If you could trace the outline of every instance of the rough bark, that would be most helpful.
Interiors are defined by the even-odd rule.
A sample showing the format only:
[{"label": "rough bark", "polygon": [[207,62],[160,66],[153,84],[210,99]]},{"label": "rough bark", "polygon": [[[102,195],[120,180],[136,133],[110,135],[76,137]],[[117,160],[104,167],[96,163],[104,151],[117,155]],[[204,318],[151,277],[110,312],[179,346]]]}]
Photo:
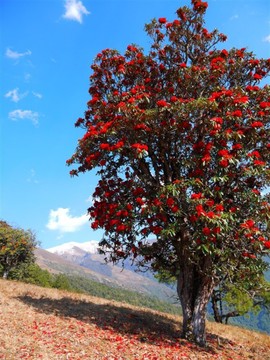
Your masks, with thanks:
[{"label": "rough bark", "polygon": [[221,309],[219,311],[218,302],[222,301],[220,299],[220,295],[218,291],[214,291],[211,298],[212,307],[215,321],[218,323],[222,323],[224,321],[222,321],[223,319]]},{"label": "rough bark", "polygon": [[206,308],[209,301],[215,285],[214,277],[208,272],[211,267],[211,258],[205,257],[200,265],[193,264],[187,260],[180,267],[180,273],[178,279],[177,289],[182,307],[183,315],[183,322],[182,337],[188,340],[196,343],[201,346],[206,346],[206,334],[205,330],[206,312]]}]

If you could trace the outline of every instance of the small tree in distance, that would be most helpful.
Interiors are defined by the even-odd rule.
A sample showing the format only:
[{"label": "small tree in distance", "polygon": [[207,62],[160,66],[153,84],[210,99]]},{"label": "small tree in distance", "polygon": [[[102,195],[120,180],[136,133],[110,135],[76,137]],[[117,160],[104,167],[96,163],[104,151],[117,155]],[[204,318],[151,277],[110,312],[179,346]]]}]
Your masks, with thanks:
[{"label": "small tree in distance", "polygon": [[79,141],[76,152],[66,163],[79,165],[69,173],[76,175],[96,168],[100,179],[93,195],[94,201],[89,210],[93,229],[101,228],[106,231],[100,245],[108,260],[117,261],[130,257],[140,266],[149,265],[154,271],[165,270],[177,277],[178,293],[183,312],[183,337],[202,346],[206,345],[205,324],[206,307],[214,289],[226,273],[232,273],[243,267],[257,269],[259,276],[263,267],[262,257],[268,253],[270,247],[269,232],[265,225],[269,219],[270,205],[265,190],[269,186],[270,132],[269,116],[270,112],[270,86],[259,87],[260,82],[270,73],[270,60],[259,59],[245,49],[220,49],[215,46],[225,41],[227,37],[216,30],[209,32],[204,26],[204,17],[208,4],[199,0],[192,0],[192,7],[182,7],[177,10],[177,19],[171,22],[164,18],[155,19],[145,27],[153,42],[147,55],[139,46],[129,45],[124,55],[115,50],[106,49],[98,54],[93,64],[89,92],[91,96],[84,118],[79,118],[75,124],[85,129],[85,135]]},{"label": "small tree in distance", "polygon": [[34,263],[34,250],[37,244],[35,239],[35,235],[29,230],[26,231],[22,229],[12,227],[4,221],[0,221],[0,267],[2,271],[2,275],[4,279],[7,279],[10,271],[15,269],[24,263]]}]

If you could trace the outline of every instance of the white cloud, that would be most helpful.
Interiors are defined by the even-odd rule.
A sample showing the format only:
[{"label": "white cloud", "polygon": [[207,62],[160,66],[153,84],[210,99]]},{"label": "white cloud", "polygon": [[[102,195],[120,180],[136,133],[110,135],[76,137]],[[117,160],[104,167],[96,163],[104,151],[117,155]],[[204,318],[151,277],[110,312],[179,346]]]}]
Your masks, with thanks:
[{"label": "white cloud", "polygon": [[10,100],[16,103],[18,102],[28,94],[27,92],[23,93],[21,93],[19,92],[19,88],[14,88],[16,89],[11,90],[5,94],[5,97],[12,99]]},{"label": "white cloud", "polygon": [[270,44],[270,34],[263,39],[265,42],[269,42]]},{"label": "white cloud", "polygon": [[82,19],[83,15],[87,15],[91,13],[85,8],[85,7],[81,1],[75,0],[66,0],[65,3],[65,14],[62,16],[66,19],[77,21],[80,23],[82,23]]},{"label": "white cloud", "polygon": [[6,56],[9,58],[14,59],[18,59],[25,56],[30,55],[32,54],[30,50],[25,51],[27,52],[20,53],[16,51],[14,51],[9,48],[7,48],[6,52]]},{"label": "white cloud", "polygon": [[38,113],[31,110],[26,110],[16,109],[18,110],[10,111],[8,115],[9,119],[14,120],[12,121],[25,120],[23,119],[30,120],[34,125],[38,125],[39,118],[39,114]]},{"label": "white cloud", "polygon": [[36,98],[41,99],[43,97],[42,94],[41,94],[37,92],[32,91],[33,96],[38,97]]},{"label": "white cloud", "polygon": [[81,227],[88,222],[89,218],[87,215],[83,215],[78,217],[74,217],[70,215],[70,209],[68,208],[59,208],[56,210],[51,210],[49,215],[49,219],[47,224],[46,227],[51,230],[58,230],[63,233],[68,232],[73,232],[77,231]]}]

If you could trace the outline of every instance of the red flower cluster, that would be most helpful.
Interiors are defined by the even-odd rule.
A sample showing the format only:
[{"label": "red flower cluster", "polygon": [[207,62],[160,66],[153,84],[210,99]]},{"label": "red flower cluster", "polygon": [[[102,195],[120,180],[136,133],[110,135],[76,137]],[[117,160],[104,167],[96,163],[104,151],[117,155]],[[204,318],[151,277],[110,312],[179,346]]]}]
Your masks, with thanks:
[{"label": "red flower cluster", "polygon": [[208,4],[207,2],[204,2],[200,0],[192,0],[192,4],[194,5],[193,8],[195,11],[201,12],[205,12],[206,8],[207,10]]},{"label": "red flower cluster", "polygon": [[131,149],[132,148],[136,149],[139,153],[144,151],[148,151],[148,146],[144,144],[136,143],[135,143],[131,145]]},{"label": "red flower cluster", "polygon": [[157,102],[157,106],[162,108],[163,107],[167,107],[171,105],[164,100],[158,100]]},{"label": "red flower cluster", "polygon": [[160,24],[165,24],[167,21],[167,19],[165,18],[159,18],[158,20]]}]

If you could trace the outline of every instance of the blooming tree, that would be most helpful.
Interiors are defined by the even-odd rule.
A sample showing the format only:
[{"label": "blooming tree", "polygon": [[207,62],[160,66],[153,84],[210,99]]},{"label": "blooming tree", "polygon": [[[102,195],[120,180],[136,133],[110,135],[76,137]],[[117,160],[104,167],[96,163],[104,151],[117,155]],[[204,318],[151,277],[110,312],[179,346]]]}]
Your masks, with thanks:
[{"label": "blooming tree", "polygon": [[204,26],[204,17],[208,4],[199,0],[192,0],[192,7],[178,8],[176,21],[169,21],[165,18],[154,19],[151,23],[146,25],[146,32],[153,41],[148,54],[136,45],[129,45],[123,56],[116,50],[106,49],[98,54],[92,66],[93,73],[90,78],[90,97],[84,117],[77,120],[76,125],[85,129],[85,134],[79,141],[76,151],[66,163],[78,164],[70,173],[76,175],[96,168],[100,179],[93,195],[94,200],[89,212],[93,229],[101,228],[105,230],[104,238],[100,244],[108,260],[117,261],[130,257],[140,265],[148,264],[155,271],[163,269],[178,277],[178,293],[183,311],[183,337],[205,346],[205,320],[206,306],[214,289],[227,271],[233,272],[243,266],[260,268],[262,258],[270,249],[269,232],[266,225],[269,220],[270,203],[265,190],[269,186],[270,132],[269,118],[270,110],[270,88],[259,84],[270,72],[270,59],[259,59],[245,49],[223,49],[220,45],[227,37],[216,30],[208,31]]},{"label": "blooming tree", "polygon": [[18,229],[12,227],[4,221],[0,221],[0,267],[3,274],[3,278],[7,279],[11,270],[14,269],[23,263],[28,263],[34,261],[34,251],[36,244],[35,235],[29,230]]}]

